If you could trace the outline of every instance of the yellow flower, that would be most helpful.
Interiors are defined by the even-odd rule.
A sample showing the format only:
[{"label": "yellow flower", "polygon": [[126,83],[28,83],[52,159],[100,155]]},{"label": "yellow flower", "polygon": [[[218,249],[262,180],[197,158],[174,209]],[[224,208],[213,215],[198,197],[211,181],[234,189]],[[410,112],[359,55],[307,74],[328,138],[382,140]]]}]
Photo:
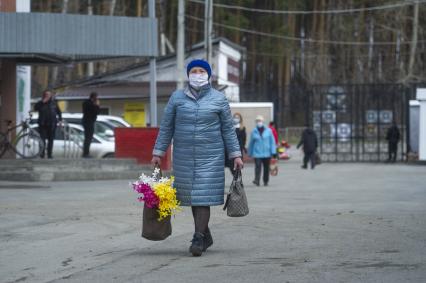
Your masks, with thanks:
[{"label": "yellow flower", "polygon": [[154,184],[153,189],[158,198],[159,198],[160,202],[158,206],[159,217],[159,221],[172,215],[177,211],[180,210],[179,206],[179,202],[176,197],[176,190],[172,186],[174,179],[173,175],[170,179],[166,179],[161,182]]}]

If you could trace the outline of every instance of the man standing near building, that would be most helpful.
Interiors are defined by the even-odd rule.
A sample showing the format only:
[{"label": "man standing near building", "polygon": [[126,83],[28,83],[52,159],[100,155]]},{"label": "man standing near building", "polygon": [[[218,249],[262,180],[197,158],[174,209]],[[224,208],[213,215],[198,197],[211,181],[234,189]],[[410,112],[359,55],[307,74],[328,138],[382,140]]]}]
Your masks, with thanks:
[{"label": "man standing near building", "polygon": [[388,158],[387,162],[396,162],[398,144],[400,139],[400,132],[395,122],[394,122],[392,126],[387,130],[386,139],[388,142]]},{"label": "man standing near building", "polygon": [[62,121],[62,114],[56,100],[52,97],[52,93],[47,90],[43,92],[42,99],[36,103],[34,107],[35,111],[38,111],[38,119],[39,133],[46,146],[46,139],[47,141],[47,147],[44,148],[40,155],[41,158],[44,158],[46,149],[47,149],[47,156],[50,160],[52,157],[53,144],[57,125],[58,121]]},{"label": "man standing near building", "polygon": [[96,92],[91,92],[89,99],[85,100],[82,105],[83,113],[82,124],[84,128],[84,141],[83,154],[83,158],[89,158],[90,145],[94,134],[95,123],[98,115],[100,111],[98,96]]}]

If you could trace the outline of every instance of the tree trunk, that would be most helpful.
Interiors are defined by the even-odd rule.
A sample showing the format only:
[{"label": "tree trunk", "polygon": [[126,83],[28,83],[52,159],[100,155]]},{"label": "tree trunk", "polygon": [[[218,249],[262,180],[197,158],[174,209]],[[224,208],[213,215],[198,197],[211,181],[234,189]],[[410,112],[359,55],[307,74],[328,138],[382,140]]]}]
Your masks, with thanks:
[{"label": "tree trunk", "polygon": [[418,41],[418,31],[419,11],[419,3],[417,2],[414,6],[414,10],[413,12],[414,16],[412,27],[412,35],[409,61],[408,70],[407,80],[410,80],[414,73],[414,66],[416,54],[416,50]]}]

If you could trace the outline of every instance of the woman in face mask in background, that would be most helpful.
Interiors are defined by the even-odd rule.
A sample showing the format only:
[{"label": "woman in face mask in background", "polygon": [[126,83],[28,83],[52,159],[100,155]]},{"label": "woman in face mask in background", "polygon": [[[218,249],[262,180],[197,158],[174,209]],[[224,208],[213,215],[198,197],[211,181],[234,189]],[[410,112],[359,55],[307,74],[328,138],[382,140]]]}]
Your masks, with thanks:
[{"label": "woman in face mask in background", "polygon": [[225,180],[224,171],[224,147],[232,161],[234,169],[242,169],[243,165],[241,152],[235,131],[228,101],[223,94],[212,87],[209,81],[211,74],[210,64],[203,60],[193,60],[187,65],[188,85],[184,90],[177,90],[171,96],[165,109],[158,136],[154,147],[152,163],[159,165],[173,139],[173,173],[175,177],[174,186],[177,191],[177,197],[182,206],[191,206],[195,227],[195,231],[189,251],[195,256],[199,256],[213,244],[213,239],[208,225],[210,217],[210,206],[224,204],[224,185]]},{"label": "woman in face mask in background", "polygon": [[267,186],[269,181],[269,170],[270,160],[272,156],[276,154],[276,147],[274,137],[272,132],[269,128],[264,126],[264,118],[260,115],[258,115],[255,121],[257,126],[252,130],[249,146],[248,153],[255,161],[255,178],[253,182],[258,187],[260,184],[261,167],[263,166],[263,180],[264,186]]},{"label": "woman in face mask in background", "polygon": [[[242,156],[246,153],[247,153],[245,146],[246,142],[246,129],[243,123],[242,115],[239,113],[235,113],[233,116],[233,122],[235,129],[236,134],[240,147]],[[228,158],[226,150],[225,151],[225,167],[228,167],[234,176],[235,172],[232,160]]]},{"label": "woman in face mask in background", "polygon": [[246,139],[246,129],[244,125],[243,124],[243,119],[241,114],[239,113],[235,113],[233,116],[234,125],[236,130],[237,138],[238,138],[241,150],[245,152],[246,154],[246,147],[245,149]]}]

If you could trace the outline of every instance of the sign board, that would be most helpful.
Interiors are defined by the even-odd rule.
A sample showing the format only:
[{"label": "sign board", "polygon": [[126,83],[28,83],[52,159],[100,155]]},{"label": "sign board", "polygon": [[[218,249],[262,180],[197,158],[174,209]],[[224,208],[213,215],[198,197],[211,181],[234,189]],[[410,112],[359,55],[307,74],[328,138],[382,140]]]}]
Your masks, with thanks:
[{"label": "sign board", "polygon": [[23,121],[28,118],[28,114],[31,109],[31,105],[30,101],[31,97],[31,67],[27,66],[17,66],[16,91],[16,122],[17,124]]},{"label": "sign board", "polygon": [[387,124],[392,123],[393,119],[393,112],[390,110],[379,110],[381,111],[373,110],[367,110],[366,113],[366,122],[369,123],[376,123],[379,121],[383,124]]},{"label": "sign board", "polygon": [[239,62],[235,61],[228,57],[228,61],[227,59],[228,65],[227,67],[228,71],[228,80],[234,83],[239,84],[239,75],[240,77],[239,71],[240,69]]},{"label": "sign board", "polygon": [[145,115],[145,104],[141,102],[126,102],[124,105],[124,119],[134,127],[144,127],[146,126]]}]

